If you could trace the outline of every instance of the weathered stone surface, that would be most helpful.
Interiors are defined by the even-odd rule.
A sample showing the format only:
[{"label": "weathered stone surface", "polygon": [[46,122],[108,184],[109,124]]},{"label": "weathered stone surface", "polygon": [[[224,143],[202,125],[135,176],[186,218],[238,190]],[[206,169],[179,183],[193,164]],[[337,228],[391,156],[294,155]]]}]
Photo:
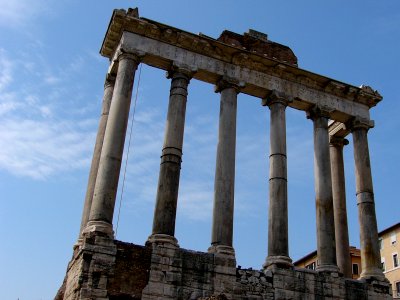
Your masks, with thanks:
[{"label": "weathered stone surface", "polygon": [[360,231],[360,243],[362,262],[362,272],[360,276],[363,278],[375,277],[381,280],[385,279],[380,263],[380,254],[378,242],[378,233],[374,197],[371,169],[368,144],[367,132],[370,124],[366,124],[362,121],[356,119],[350,126],[352,131],[353,139],[355,167],[357,204],[358,208]]},{"label": "weathered stone surface", "polygon": [[348,140],[340,137],[330,136],[330,154],[331,162],[332,184],[332,189],[334,213],[336,249],[337,264],[341,273],[343,273],[345,277],[352,278],[351,261],[348,228],[346,202],[345,180],[343,150],[344,145],[348,144]]},{"label": "weathered stone surface", "polygon": [[[215,254],[191,251],[179,248],[169,248],[162,245],[153,244],[147,247],[100,238],[84,239],[82,248],[77,250],[68,268],[65,282],[56,296],[55,300],[68,299],[89,299],[132,300],[145,299],[149,300],[162,299],[196,300],[215,299],[243,300],[288,299],[325,299],[350,300],[391,299],[390,286],[387,282],[373,280],[367,281],[360,281],[304,269],[290,269],[274,268],[264,271],[236,268],[232,257]],[[108,244],[109,251],[105,254],[95,249],[106,249]],[[98,244],[99,248],[93,247]]]},{"label": "weathered stone surface", "polygon": [[171,79],[171,85],[168,110],[161,161],[155,209],[154,214],[152,234],[151,240],[157,240],[157,234],[169,235],[173,238],[175,231],[175,222],[177,205],[181,164],[186,108],[187,97],[188,93],[187,90],[190,79],[189,74],[183,70],[177,69],[169,72],[169,76]]},{"label": "weathered stone surface", "polygon": [[287,184],[287,166],[286,143],[286,107],[289,101],[283,95],[279,95],[273,93],[266,99],[265,104],[269,106],[270,110],[270,156],[269,200],[268,223],[268,256],[263,267],[268,267],[274,264],[282,266],[291,267],[292,263],[289,257],[288,238],[288,207]]},{"label": "weathered stone surface", "polygon": [[115,243],[117,250],[116,258],[113,276],[109,278],[107,289],[111,299],[141,299],[141,294],[148,281],[149,275],[151,256],[151,248],[115,241]]},{"label": "weathered stone surface", "polygon": [[329,144],[328,121],[329,115],[325,108],[317,106],[307,113],[309,118],[313,120],[314,134],[314,172],[315,190],[316,210],[317,244],[318,262],[317,269],[321,271],[336,272],[338,271],[336,260],[335,235],[333,201]]},{"label": "weathered stone surface", "polygon": [[140,59],[136,56],[125,54],[121,54],[118,58],[119,63],[118,72],[113,92],[109,114],[105,131],[104,137],[92,202],[90,210],[89,221],[87,227],[94,227],[97,221],[104,222],[105,226],[109,223],[109,231],[112,230],[112,222],[121,165],[125,138],[128,121],[130,104],[135,71]]},{"label": "weathered stone surface", "polygon": [[225,252],[234,256],[234,251],[232,247],[233,233],[234,199],[235,173],[236,137],[237,94],[238,92],[237,86],[227,81],[220,81],[217,90],[221,93],[217,152],[214,191],[214,200],[211,247],[209,252],[214,252],[221,253]]},{"label": "weathered stone surface", "polygon": [[91,166],[89,176],[87,188],[82,216],[81,225],[79,235],[80,239],[82,232],[86,226],[88,221],[91,208],[95,185],[97,175],[99,166],[100,159],[108,117],[112,99],[114,86],[115,82],[115,78],[111,76],[106,76],[106,79],[104,87],[104,92],[101,115],[99,123],[98,128]]},{"label": "weathered stone surface", "polygon": [[242,50],[244,49],[250,52],[265,56],[266,57],[273,58],[282,62],[297,66],[297,58],[294,54],[292,50],[288,47],[284,45],[269,41],[266,35],[253,30],[249,30],[249,32],[242,35],[226,30],[225,29],[217,40],[221,42],[241,49]]}]

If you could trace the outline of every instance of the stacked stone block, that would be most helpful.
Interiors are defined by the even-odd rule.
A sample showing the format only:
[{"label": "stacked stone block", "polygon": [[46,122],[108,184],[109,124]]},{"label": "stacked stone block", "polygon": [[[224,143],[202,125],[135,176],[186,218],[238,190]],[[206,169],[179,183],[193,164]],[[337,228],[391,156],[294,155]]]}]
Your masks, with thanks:
[{"label": "stacked stone block", "polygon": [[56,299],[72,299],[153,300],[168,299],[191,300],[219,299],[240,300],[281,300],[288,299],[315,300],[319,299],[330,300],[387,300],[392,299],[390,285],[385,282],[373,280],[359,280],[347,279],[339,273],[331,273],[321,272],[305,269],[281,268],[277,267],[266,270],[257,270],[236,268],[235,261],[232,256],[186,250],[169,244],[150,244],[146,246],[142,246],[110,240],[105,237],[94,237],[84,240],[84,247],[76,252],[67,270],[66,285],[61,288]]}]

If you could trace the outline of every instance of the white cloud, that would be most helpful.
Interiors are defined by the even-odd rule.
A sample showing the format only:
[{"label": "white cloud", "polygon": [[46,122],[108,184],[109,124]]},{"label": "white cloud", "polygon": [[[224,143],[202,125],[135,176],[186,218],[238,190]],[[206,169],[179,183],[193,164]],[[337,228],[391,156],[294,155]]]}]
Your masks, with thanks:
[{"label": "white cloud", "polygon": [[0,116],[7,114],[17,109],[18,108],[18,104],[14,102],[4,102],[0,103]]},{"label": "white cloud", "polygon": [[49,75],[45,77],[44,80],[46,83],[51,85],[60,82],[60,78],[57,77],[53,75]]},{"label": "white cloud", "polygon": [[74,124],[70,122],[64,122],[25,120],[9,119],[1,121],[0,132],[0,136],[2,136],[2,146],[0,149],[0,167],[17,176],[27,176],[36,179],[44,179],[56,172],[67,171],[87,166],[94,138],[93,135],[79,130],[79,124]]},{"label": "white cloud", "polygon": [[[12,79],[11,77],[12,67],[11,62],[7,59],[5,55],[5,51],[2,49],[0,49],[0,91],[4,90],[5,87],[10,83]],[[0,17],[1,19],[1,15]]]},{"label": "white cloud", "polygon": [[[31,83],[42,78],[42,74],[38,74],[33,71],[28,73],[29,81],[25,81],[21,74],[15,71],[25,63],[18,57],[10,58],[5,50],[0,49],[0,134],[2,138],[0,150],[0,168],[14,175],[30,177],[36,179],[45,179],[58,172],[65,172],[81,168],[88,165],[93,147],[94,138],[95,122],[86,116],[66,115],[64,111],[68,111],[68,100],[70,96],[60,84],[67,84],[52,77],[45,83],[41,85]],[[57,110],[61,112],[62,119],[58,118]],[[68,74],[64,74],[65,79],[68,79]],[[49,70],[49,75],[55,72]]]},{"label": "white cloud", "polygon": [[0,26],[12,27],[24,25],[32,19],[42,13],[49,12],[47,0],[35,0],[34,2],[27,0],[19,0],[15,1],[5,0],[0,0],[0,8],[1,6],[0,15]]},{"label": "white cloud", "polygon": [[213,183],[208,183],[206,179],[201,181],[191,181],[182,186],[179,195],[179,210],[185,218],[196,221],[209,221],[212,214],[213,200],[214,196]]}]

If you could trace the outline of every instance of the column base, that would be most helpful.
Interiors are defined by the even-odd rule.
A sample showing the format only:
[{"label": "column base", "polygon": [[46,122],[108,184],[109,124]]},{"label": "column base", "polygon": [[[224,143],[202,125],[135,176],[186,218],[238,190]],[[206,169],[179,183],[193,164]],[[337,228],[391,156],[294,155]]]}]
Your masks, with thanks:
[{"label": "column base", "polygon": [[173,236],[172,236],[165,234],[151,234],[146,242],[146,245],[150,245],[157,244],[155,245],[161,244],[164,246],[171,248],[179,248],[179,245],[177,239]]},{"label": "column base", "polygon": [[112,239],[114,239],[114,233],[113,229],[112,224],[109,223],[104,221],[88,221],[87,225],[83,231],[82,232],[82,237],[83,237],[88,234],[94,232],[100,233],[103,235]]},{"label": "column base", "polygon": [[319,265],[316,267],[316,271],[322,273],[340,273],[339,271],[339,267],[337,265],[329,264],[322,264],[324,265]]},{"label": "column base", "polygon": [[218,254],[235,258],[235,251],[233,247],[224,245],[213,245],[208,248],[208,253],[211,253]]},{"label": "column base", "polygon": [[382,271],[378,268],[374,268],[373,270],[362,271],[361,275],[360,273],[360,279],[358,280],[365,281],[371,281],[376,280],[382,282],[386,282],[388,281],[386,277],[384,275]]},{"label": "column base", "polygon": [[287,256],[269,256],[266,258],[266,262],[263,264],[263,268],[266,269],[272,269],[277,267],[280,268],[292,269],[294,267],[291,258]]}]

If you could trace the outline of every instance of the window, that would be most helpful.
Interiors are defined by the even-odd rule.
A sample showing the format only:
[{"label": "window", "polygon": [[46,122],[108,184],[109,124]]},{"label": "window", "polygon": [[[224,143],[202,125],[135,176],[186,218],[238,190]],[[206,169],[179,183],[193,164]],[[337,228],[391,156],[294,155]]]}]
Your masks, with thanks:
[{"label": "window", "polygon": [[391,238],[391,244],[393,245],[397,242],[396,233],[392,233]]},{"label": "window", "polygon": [[393,254],[393,264],[394,268],[398,267],[399,266],[398,261],[398,257],[397,253],[395,254]]},{"label": "window", "polygon": [[394,295],[398,297],[400,297],[400,281],[395,283],[396,290],[394,291]]},{"label": "window", "polygon": [[352,274],[354,275],[358,275],[359,273],[359,267],[357,263],[353,263],[352,266]]},{"label": "window", "polygon": [[312,263],[305,266],[305,268],[312,270],[315,270],[316,268],[316,264],[317,263],[313,262]]},{"label": "window", "polygon": [[381,258],[381,267],[383,272],[385,272],[385,259],[383,258]]}]

